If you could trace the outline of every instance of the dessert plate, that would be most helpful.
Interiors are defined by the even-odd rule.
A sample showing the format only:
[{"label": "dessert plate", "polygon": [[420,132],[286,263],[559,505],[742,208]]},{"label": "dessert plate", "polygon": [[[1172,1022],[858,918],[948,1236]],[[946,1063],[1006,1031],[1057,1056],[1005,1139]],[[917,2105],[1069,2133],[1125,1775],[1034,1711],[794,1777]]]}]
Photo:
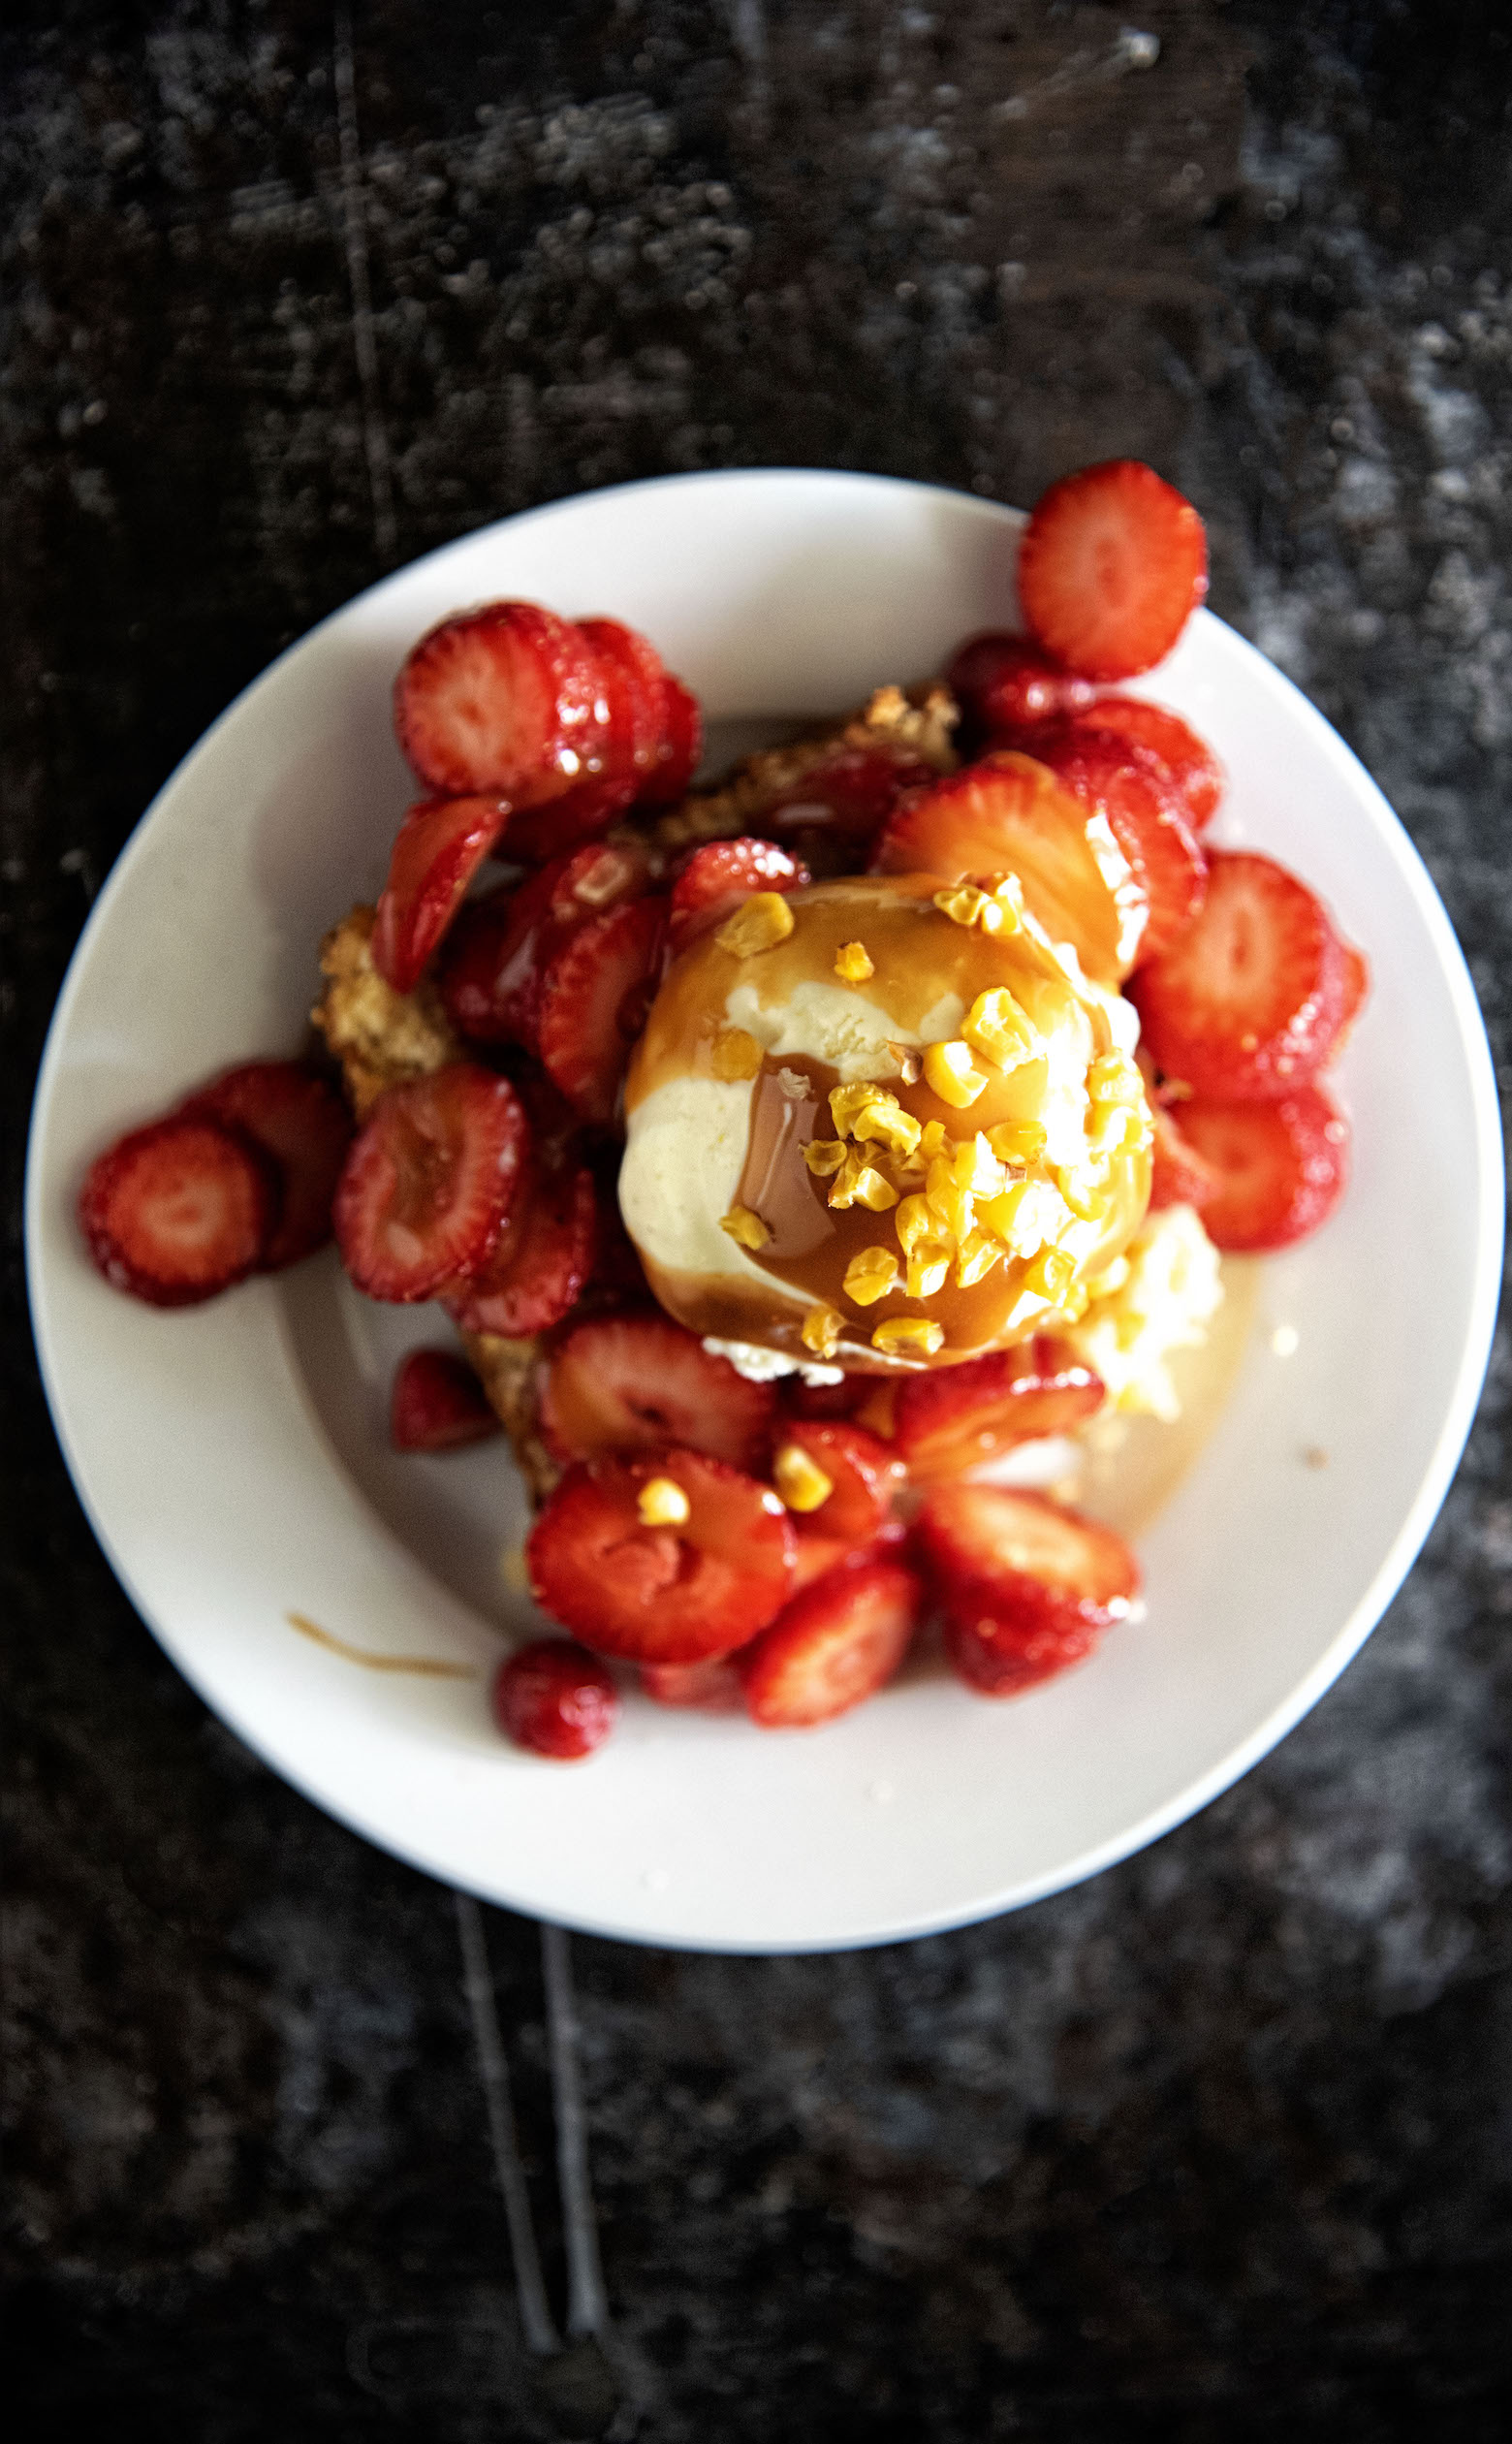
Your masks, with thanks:
[{"label": "dessert plate", "polygon": [[[1358,1148],[1351,1191],[1321,1235],[1267,1265],[1248,1350],[1226,1411],[1175,1496],[1142,1539],[1149,1618],[1112,1634],[1091,1663],[1011,1702],[985,1702],[925,1667],[826,1730],[781,1734],[630,1699],[614,1741],[570,1769],[509,1749],[490,1725],[486,1684],[505,1629],[531,1617],[517,1577],[524,1501],[502,1444],[438,1458],[395,1458],[385,1443],[386,1391],[400,1349],[448,1337],[438,1314],[366,1305],[330,1254],[197,1309],[162,1315],[111,1291],[86,1261],[72,1208],[88,1159],[221,1063],[300,1045],[323,929],[381,883],[396,820],[414,790],[390,737],[389,685],[415,636],[453,607],[506,593],[632,621],[729,728],[841,711],[885,680],[927,676],[972,628],[1012,620],[1018,517],[982,500],[881,477],[773,470],[674,478],[576,498],[479,531],[388,579],[326,621],[237,699],[168,782],[118,861],[79,943],[55,1014],[38,1087],[28,1180],[28,1256],[37,1340],[61,1444],[96,1534],[141,1613],[204,1699],[281,1775],[338,1819],[425,1870],[498,1903],[612,1936],[689,1948],[781,1952],[882,1942],[978,1920],[1069,1885],[1146,1844],[1233,1782],[1315,1702],[1363,1641],[1406,1571],[1442,1499],[1468,1428],[1489,1348],[1500,1258],[1499,1140],[1489,1054],[1463,958],[1423,865],[1363,768],[1307,701],[1230,628],[1203,613],[1145,690],[1186,713],[1227,762],[1232,787],[1217,836],[1270,849],[1320,891],[1371,960],[1375,989],[1340,1069]],[[292,1615],[365,1651],[451,1666],[439,1675],[365,1668],[292,1627]]]}]

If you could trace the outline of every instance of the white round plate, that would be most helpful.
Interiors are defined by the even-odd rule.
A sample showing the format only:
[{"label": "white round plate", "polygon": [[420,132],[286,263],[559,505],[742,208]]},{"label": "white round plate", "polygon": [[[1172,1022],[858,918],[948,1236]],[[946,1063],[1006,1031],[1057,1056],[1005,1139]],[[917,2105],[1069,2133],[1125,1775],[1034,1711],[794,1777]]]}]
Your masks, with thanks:
[{"label": "white round plate", "polygon": [[[1365,1638],[1409,1566],[1444,1494],[1471,1418],[1493,1325],[1500,1236],[1499,1140],[1488,1052],[1463,959],[1424,867],[1363,768],[1299,693],[1228,627],[1202,614],[1147,691],[1181,708],[1216,746],[1233,779],[1221,836],[1271,849],[1323,894],[1373,963],[1374,990],[1341,1070],[1358,1147],[1348,1198],[1319,1237],[1268,1268],[1259,1322],[1232,1401],[1193,1472],[1142,1543],[1150,1617],[1112,1635],[1090,1664],[1011,1703],[980,1701],[944,1675],[910,1679],[821,1731],[784,1734],[628,1699],[618,1733],[592,1762],[567,1769],[508,1749],[490,1725],[485,1680],[504,1629],[529,1616],[500,1565],[520,1541],[524,1503],[501,1444],[437,1459],[394,1458],[383,1433],[387,1386],[399,1349],[447,1337],[439,1315],[369,1306],[348,1288],[332,1253],[195,1310],[162,1315],[113,1292],[89,1266],[72,1220],[79,1177],[94,1153],[223,1063],[301,1044],[322,930],[379,884],[411,784],[390,736],[389,686],[408,645],[440,615],[490,595],[535,597],[573,617],[607,611],[644,629],[719,720],[833,714],[885,681],[929,674],[967,631],[1014,619],[1015,515],[949,492],[862,475],[775,471],[666,479],[573,499],[479,531],[380,583],[289,651],[226,713],[169,781],[117,863],[74,957],[40,1073],[27,1188],[34,1325],[55,1421],[80,1498],[120,1579],[176,1665],[229,1725],[297,1788],[364,1835],[437,1876],[503,1904],[605,1934],[677,1947],[780,1952],[884,1942],[984,1918],[1071,1884],[1148,1843],[1231,1783],[1312,1705]],[[364,1648],[475,1665],[476,1680],[364,1670],[295,1633],[292,1611]],[[1296,1354],[1272,1355],[1267,1326],[1293,1326]]]}]

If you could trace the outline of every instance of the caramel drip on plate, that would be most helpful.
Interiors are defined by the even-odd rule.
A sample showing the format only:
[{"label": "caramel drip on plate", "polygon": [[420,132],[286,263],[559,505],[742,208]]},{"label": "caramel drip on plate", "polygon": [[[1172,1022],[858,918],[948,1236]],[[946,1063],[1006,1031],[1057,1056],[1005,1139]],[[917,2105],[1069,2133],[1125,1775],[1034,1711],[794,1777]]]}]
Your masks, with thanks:
[{"label": "caramel drip on plate", "polygon": [[290,1626],[307,1638],[349,1661],[373,1670],[437,1678],[475,1680],[482,1676],[473,1666],[447,1660],[432,1658],[403,1658],[362,1648],[331,1633],[299,1612],[289,1610],[285,1617]]}]

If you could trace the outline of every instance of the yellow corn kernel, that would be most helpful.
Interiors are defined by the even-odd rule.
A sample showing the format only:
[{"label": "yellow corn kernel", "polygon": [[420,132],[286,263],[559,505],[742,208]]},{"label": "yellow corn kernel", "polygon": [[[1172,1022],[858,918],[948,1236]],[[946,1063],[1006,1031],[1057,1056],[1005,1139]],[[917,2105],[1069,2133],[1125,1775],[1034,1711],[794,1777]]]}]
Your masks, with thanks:
[{"label": "yellow corn kernel", "polygon": [[798,1444],[787,1444],[778,1450],[773,1465],[773,1483],[787,1509],[805,1513],[817,1510],[834,1490],[834,1481]]},{"label": "yellow corn kernel", "polygon": [[793,934],[795,921],[791,907],[781,893],[766,892],[750,895],[719,929],[714,938],[719,949],[743,959],[772,948]]},{"label": "yellow corn kernel", "polygon": [[898,1286],[898,1265],[897,1256],[887,1248],[873,1246],[861,1251],[848,1264],[843,1281],[844,1291],[855,1303],[865,1306],[874,1304]]},{"label": "yellow corn kernel", "polygon": [[898,1202],[898,1192],[880,1171],[868,1164],[856,1149],[849,1148],[829,1192],[828,1202],[832,1209],[846,1210],[859,1203],[874,1212],[884,1212]]},{"label": "yellow corn kernel", "polygon": [[1020,931],[1024,904],[1023,882],[1017,873],[1009,872],[991,874],[985,878],[985,885],[1003,912],[1002,932],[1009,933]]},{"label": "yellow corn kernel", "polygon": [[906,1278],[907,1296],[914,1299],[927,1300],[944,1286],[955,1252],[955,1241],[944,1237],[933,1237],[916,1242],[908,1256]]},{"label": "yellow corn kernel", "polygon": [[895,1226],[899,1243],[906,1253],[911,1253],[916,1244],[936,1234],[937,1226],[926,1194],[915,1193],[904,1197],[898,1205],[895,1221]]},{"label": "yellow corn kernel", "polygon": [[752,1251],[758,1251],[766,1245],[771,1236],[769,1227],[761,1218],[749,1209],[736,1205],[721,1219],[720,1227],[739,1244]]},{"label": "yellow corn kernel", "polygon": [[1086,1285],[1089,1300],[1100,1300],[1114,1295],[1129,1279],[1131,1267],[1127,1257],[1120,1255],[1089,1279]]},{"label": "yellow corn kernel", "polygon": [[957,1160],[950,1157],[940,1157],[930,1163],[927,1176],[926,1200],[938,1224],[957,1241],[962,1241],[974,1226],[974,1201],[970,1189],[961,1180]]},{"label": "yellow corn kernel", "polygon": [[1087,1131],[1088,1151],[1097,1158],[1137,1152],[1150,1138],[1151,1127],[1147,1111],[1125,1104],[1110,1102],[1093,1106],[1092,1123]]},{"label": "yellow corn kernel", "polygon": [[982,1281],[1003,1257],[1004,1250],[999,1242],[983,1230],[973,1229],[960,1245],[955,1277],[957,1286],[963,1289],[973,1286]]},{"label": "yellow corn kernel", "polygon": [[1031,1023],[1005,987],[996,987],[979,994],[962,1023],[962,1034],[975,1051],[999,1070],[1010,1070],[1040,1055],[1043,1048]]},{"label": "yellow corn kernel", "polygon": [[1059,1301],[1059,1312],[1068,1323],[1078,1323],[1085,1315],[1089,1303],[1089,1293],[1084,1282],[1073,1282],[1071,1287]]},{"label": "yellow corn kernel", "polygon": [[690,1515],[689,1498],[681,1485],[670,1477],[658,1476],[649,1479],[641,1488],[638,1497],[638,1509],[641,1522],[645,1527],[677,1526],[686,1522]]},{"label": "yellow corn kernel", "polygon": [[740,1029],[725,1029],[715,1037],[712,1053],[713,1075],[721,1081],[736,1082],[754,1077],[761,1068],[763,1058],[762,1047],[751,1034]]},{"label": "yellow corn kernel", "polygon": [[803,1160],[810,1173],[816,1177],[828,1177],[838,1171],[846,1159],[847,1150],[842,1141],[827,1141],[814,1139],[803,1148]]},{"label": "yellow corn kernel", "polygon": [[1048,1134],[1040,1123],[1029,1121],[1000,1123],[986,1131],[990,1148],[998,1159],[1009,1164],[1024,1164],[1036,1160],[1044,1154]]},{"label": "yellow corn kernel", "polygon": [[1120,1052],[1113,1051],[1098,1057],[1089,1064],[1087,1075],[1087,1094],[1093,1101],[1136,1104],[1143,1099],[1143,1082],[1136,1064]]},{"label": "yellow corn kernel", "polygon": [[835,974],[846,983],[859,984],[870,978],[875,972],[874,964],[861,940],[854,940],[841,946],[834,963]]},{"label": "yellow corn kernel", "polygon": [[1002,1195],[982,1201],[979,1218],[1015,1256],[1028,1257],[1047,1243],[1054,1245],[1070,1221],[1069,1211],[1057,1189],[1046,1181],[1021,1180],[1012,1183]]},{"label": "yellow corn kernel", "polygon": [[833,1357],[837,1348],[844,1319],[837,1311],[826,1305],[815,1305],[804,1317],[800,1335],[804,1347],[816,1357],[827,1360]]},{"label": "yellow corn kernel", "polygon": [[1047,1245],[1034,1258],[1025,1271],[1024,1287],[1058,1307],[1071,1290],[1076,1271],[1074,1258],[1063,1250]]},{"label": "yellow corn kernel", "polygon": [[944,1329],[937,1321],[912,1318],[892,1318],[878,1325],[871,1335],[872,1346],[885,1353],[933,1354],[944,1345]]},{"label": "yellow corn kernel", "polygon": [[926,1163],[950,1151],[955,1141],[949,1135],[943,1124],[937,1121],[929,1121],[925,1125],[918,1151],[918,1158]]},{"label": "yellow corn kernel", "polygon": [[1003,928],[1004,910],[1000,903],[989,893],[970,883],[962,882],[933,894],[933,906],[962,928],[976,927],[989,936],[996,935]]},{"label": "yellow corn kernel", "polygon": [[1106,1161],[1089,1161],[1082,1164],[1058,1166],[1055,1175],[1059,1191],[1070,1210],[1080,1221],[1094,1222],[1104,1219],[1110,1205],[1109,1167]]},{"label": "yellow corn kernel", "polygon": [[925,1078],[929,1086],[939,1098],[955,1108],[965,1109],[975,1102],[990,1082],[987,1073],[976,1066],[966,1042],[958,1039],[929,1045],[924,1052]]},{"label": "yellow corn kernel", "polygon": [[921,1124],[902,1107],[891,1090],[865,1081],[834,1089],[829,1096],[834,1123],[840,1137],[852,1136],[859,1142],[876,1142],[906,1159],[912,1156],[920,1143]]}]

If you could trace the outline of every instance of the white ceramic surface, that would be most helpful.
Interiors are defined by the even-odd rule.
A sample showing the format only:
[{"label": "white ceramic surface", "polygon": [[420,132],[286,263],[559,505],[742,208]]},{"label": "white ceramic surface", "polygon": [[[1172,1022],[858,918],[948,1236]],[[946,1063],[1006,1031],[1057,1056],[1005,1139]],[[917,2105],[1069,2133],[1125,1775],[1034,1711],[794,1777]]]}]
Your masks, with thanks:
[{"label": "white ceramic surface", "polygon": [[[289,1781],[356,1829],[436,1875],[510,1906],[632,1940],[741,1951],[818,1949],[889,1940],[978,1919],[1068,1885],[1145,1844],[1230,1784],[1313,1704],[1362,1642],[1407,1570],[1442,1498],[1468,1427],[1488,1349],[1499,1267],[1501,1159],[1489,1056],[1464,962],[1423,866],[1362,767],[1299,693],[1231,630],[1203,614],[1146,691],[1186,712],[1226,759],[1233,784],[1217,837],[1271,849],[1318,888],[1371,957],[1376,988],[1342,1066],[1358,1149],[1350,1194],[1321,1236],[1272,1265],[1237,1394],[1193,1474],[1144,1541],[1149,1621],[1112,1635],[1091,1664],[1010,1704],[978,1701],[945,1676],[909,1679],[822,1732],[781,1735],[631,1700],[616,1738],[589,1764],[569,1770],[510,1751],[490,1728],[482,1675],[526,1606],[500,1573],[523,1508],[500,1445],[435,1460],[393,1457],[382,1436],[386,1389],[396,1351],[438,1335],[439,1317],[369,1306],[347,1288],[333,1255],[174,1316],[114,1294],[90,1268],[71,1222],[79,1179],[96,1150],[225,1062],[298,1047],[315,984],[315,938],[355,898],[375,894],[409,788],[387,720],[391,677],[415,635],[452,607],[505,593],[634,621],[722,720],[833,712],[885,680],[928,674],[966,631],[1012,618],[1016,518],[981,500],[880,478],[776,471],[671,479],[574,499],[480,531],[392,577],[324,623],[238,699],[168,782],[110,875],[71,966],[41,1071],[27,1191],[35,1328],[62,1446],[97,1535],[144,1619],[205,1700]],[[476,1662],[477,1683],[368,1673],[295,1634],[290,1609],[365,1646]],[[1296,1354],[1271,1354],[1273,1324],[1296,1327]]]}]

